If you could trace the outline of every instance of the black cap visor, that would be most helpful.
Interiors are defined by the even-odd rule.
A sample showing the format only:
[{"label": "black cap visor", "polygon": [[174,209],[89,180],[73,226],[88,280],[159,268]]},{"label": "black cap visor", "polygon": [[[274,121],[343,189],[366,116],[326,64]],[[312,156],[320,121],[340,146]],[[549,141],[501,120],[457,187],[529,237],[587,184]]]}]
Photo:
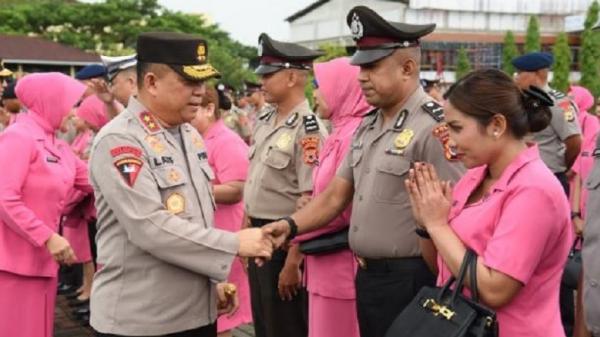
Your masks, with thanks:
[{"label": "black cap visor", "polygon": [[392,54],[396,49],[392,48],[388,48],[384,49],[357,49],[349,62],[353,65],[362,65],[372,63],[384,58]]}]

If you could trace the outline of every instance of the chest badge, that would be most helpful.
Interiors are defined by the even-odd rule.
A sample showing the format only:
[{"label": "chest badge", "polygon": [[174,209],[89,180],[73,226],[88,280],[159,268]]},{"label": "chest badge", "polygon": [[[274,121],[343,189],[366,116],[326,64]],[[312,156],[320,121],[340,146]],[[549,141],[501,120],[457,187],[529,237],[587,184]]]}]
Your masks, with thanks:
[{"label": "chest badge", "polygon": [[166,207],[169,212],[173,214],[177,214],[183,212],[185,209],[185,198],[179,193],[172,193],[167,197],[166,202]]},{"label": "chest badge", "polygon": [[288,133],[284,133],[278,138],[276,142],[276,146],[280,149],[283,150],[287,149],[292,141],[292,138],[290,134]]},{"label": "chest badge", "polygon": [[193,138],[192,142],[194,146],[198,149],[203,149],[204,147],[204,143],[202,139],[198,137],[193,137]]},{"label": "chest badge", "polygon": [[152,150],[158,154],[160,154],[164,153],[166,148],[164,144],[158,137],[154,136],[147,136],[145,139],[148,143]]},{"label": "chest badge", "polygon": [[410,129],[404,129],[403,131],[398,134],[394,141],[394,146],[395,144],[396,149],[403,149],[407,147],[410,143],[412,139],[414,136],[414,131]]}]

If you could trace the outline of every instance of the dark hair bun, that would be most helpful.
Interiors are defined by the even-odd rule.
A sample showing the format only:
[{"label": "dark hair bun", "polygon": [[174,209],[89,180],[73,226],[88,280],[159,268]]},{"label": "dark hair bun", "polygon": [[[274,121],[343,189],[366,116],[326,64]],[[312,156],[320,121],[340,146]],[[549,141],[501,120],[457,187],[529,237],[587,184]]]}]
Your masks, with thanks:
[{"label": "dark hair bun", "polygon": [[220,109],[225,110],[230,110],[232,106],[232,103],[230,99],[225,95],[224,90],[219,87],[220,85],[217,87],[217,91],[219,100],[219,105]]},{"label": "dark hair bun", "polygon": [[550,96],[540,88],[531,85],[530,88],[523,90],[523,94],[522,98],[524,107],[528,121],[529,129],[530,132],[538,132],[544,130],[551,122],[552,115],[550,107],[554,105],[554,102]]}]

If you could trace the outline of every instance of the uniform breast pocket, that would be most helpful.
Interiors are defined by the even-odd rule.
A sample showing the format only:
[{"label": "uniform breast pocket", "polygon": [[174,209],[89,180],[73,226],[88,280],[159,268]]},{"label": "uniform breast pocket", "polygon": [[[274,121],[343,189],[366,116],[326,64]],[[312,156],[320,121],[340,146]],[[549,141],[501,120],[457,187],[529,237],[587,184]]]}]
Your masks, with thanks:
[{"label": "uniform breast pocket", "polygon": [[291,156],[289,153],[280,151],[280,150],[274,148],[269,150],[264,159],[264,163],[268,166],[274,169],[278,170],[282,170],[286,168],[289,164],[291,160]]},{"label": "uniform breast pocket", "polygon": [[352,148],[351,151],[350,166],[353,168],[357,167],[361,161],[363,154],[363,153],[362,149],[358,148]]},{"label": "uniform breast pocket", "polygon": [[175,166],[168,166],[154,169],[153,172],[157,182],[160,191],[162,202],[165,207],[169,212],[182,216],[188,215],[189,207],[188,203],[189,199],[185,186],[189,183],[187,178],[179,167]]},{"label": "uniform breast pocket", "polygon": [[252,160],[254,157],[256,150],[256,145],[252,145],[252,147],[251,145],[248,151],[248,156],[249,160]]},{"label": "uniform breast pocket", "polygon": [[202,162],[201,161],[200,167],[208,181],[210,182],[214,180],[215,179],[215,175],[208,162],[206,161]]},{"label": "uniform breast pocket", "polygon": [[408,172],[410,168],[410,162],[402,158],[393,158],[396,160],[391,160],[389,159],[376,166],[376,173],[374,188],[373,192],[376,200],[380,202],[395,204],[403,203],[408,201],[408,197],[404,185],[404,181],[408,176]]}]

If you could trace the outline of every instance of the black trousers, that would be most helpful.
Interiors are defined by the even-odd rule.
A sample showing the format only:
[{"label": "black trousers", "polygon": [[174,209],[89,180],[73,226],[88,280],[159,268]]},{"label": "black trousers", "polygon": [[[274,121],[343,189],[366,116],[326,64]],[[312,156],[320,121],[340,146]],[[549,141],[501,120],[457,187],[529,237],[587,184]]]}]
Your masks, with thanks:
[{"label": "black trousers", "polygon": [[[217,330],[216,323],[213,324],[190,330],[159,336],[151,336],[154,337],[217,337]],[[109,334],[105,334],[96,332],[96,337],[129,337],[129,336]]]},{"label": "black trousers", "polygon": [[[559,297],[560,303],[560,307],[561,317],[566,336],[569,337],[573,335],[574,323],[575,318],[574,291],[566,287],[561,284]],[[565,173],[555,173],[555,175],[561,184],[564,190],[567,197],[569,197],[569,184],[568,179]]]},{"label": "black trousers", "polygon": [[[282,301],[278,293],[278,285],[279,275],[285,263],[287,252],[278,250],[273,253],[272,259],[259,268],[252,259],[248,261],[248,272],[251,295],[251,304],[255,333],[255,337],[306,337],[308,333],[308,296],[305,288],[300,289],[295,297],[290,301]],[[259,227],[273,220],[265,220],[251,219],[252,227]]]},{"label": "black trousers", "polygon": [[358,269],[355,282],[356,286],[357,309],[360,332],[361,337],[382,337],[398,314],[408,305],[423,286],[434,286],[435,278],[422,258],[403,258],[401,259],[365,259],[366,265]]}]

